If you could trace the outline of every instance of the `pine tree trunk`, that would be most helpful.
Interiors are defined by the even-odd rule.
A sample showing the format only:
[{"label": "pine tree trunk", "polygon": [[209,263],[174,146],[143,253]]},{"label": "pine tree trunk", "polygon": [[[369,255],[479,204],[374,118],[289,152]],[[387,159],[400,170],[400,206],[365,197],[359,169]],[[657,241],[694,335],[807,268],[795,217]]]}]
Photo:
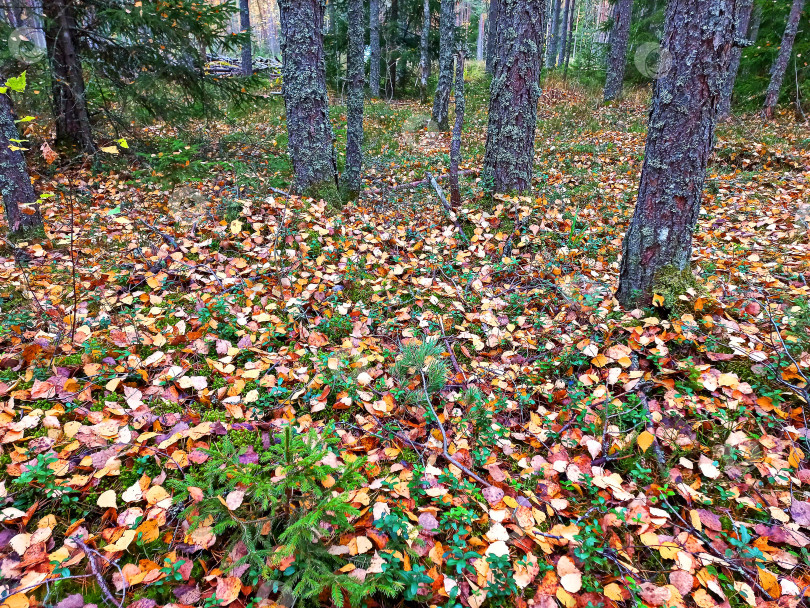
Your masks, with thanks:
[{"label": "pine tree trunk", "polygon": [[479,17],[478,31],[478,35],[476,47],[476,61],[483,61],[484,57],[484,48],[486,16],[485,13],[482,12]]},{"label": "pine tree trunk", "polygon": [[547,46],[546,57],[546,68],[554,68],[557,55],[558,31],[561,8],[561,0],[554,0],[551,12],[551,24],[548,39],[546,42]]},{"label": "pine tree trunk", "polygon": [[43,9],[46,20],[45,38],[51,69],[53,107],[56,125],[56,144],[61,145],[78,145],[85,153],[94,153],[96,149],[86,103],[85,83],[83,77],[81,62],[76,50],[76,25],[72,8],[61,0],[43,0]]},{"label": "pine tree trunk", "polygon": [[560,28],[560,42],[558,52],[558,56],[557,65],[562,66],[565,60],[565,54],[567,42],[569,23],[570,4],[571,0],[565,0],[565,7],[563,13],[563,19]]},{"label": "pine tree trunk", "polygon": [[567,39],[567,46],[565,55],[564,78],[567,79],[567,73],[570,59],[572,55],[574,43],[574,39],[576,15],[576,0],[571,0],[571,13]]},{"label": "pine tree trunk", "polygon": [[461,204],[458,174],[461,157],[460,148],[465,108],[464,87],[464,51],[462,47],[456,55],[455,100],[455,120],[452,135],[450,150],[450,173],[449,177],[451,194],[450,203],[453,208],[458,208]]},{"label": "pine tree trunk", "polygon": [[689,272],[693,234],[698,218],[707,164],[712,148],[716,115],[735,32],[736,0],[670,0],[667,8],[662,46],[671,58],[671,67],[655,82],[639,190],[634,215],[624,238],[617,299],[626,307],[646,305],[650,302],[655,281],[671,273]]},{"label": "pine tree trunk", "polygon": [[604,92],[604,100],[609,101],[615,99],[621,95],[623,83],[633,4],[633,0],[617,0],[614,5],[613,16],[613,23],[609,38],[609,52],[607,60],[607,68]]},{"label": "pine tree trunk", "polygon": [[[37,197],[32,186],[24,158],[21,151],[11,149],[12,145],[19,147],[19,143],[14,141],[19,139],[12,103],[8,96],[0,93],[0,194],[3,200],[6,219],[11,233],[16,233],[30,228],[42,226],[42,219],[36,204]],[[22,205],[30,206],[37,211],[33,214],[23,213],[20,207]]]},{"label": "pine tree trunk", "polygon": [[780,92],[786,70],[792,51],[801,15],[805,0],[793,0],[791,9],[783,36],[778,55],[772,66],[770,74],[771,78],[767,91],[763,108],[763,116],[769,119],[773,117],[774,111],[779,99]]},{"label": "pine tree trunk", "polygon": [[347,136],[345,166],[342,187],[344,198],[348,200],[357,196],[361,188],[362,160],[364,93],[364,45],[363,0],[348,0],[348,50],[347,54],[348,74],[347,117]]},{"label": "pine tree trunk", "polygon": [[271,55],[277,57],[280,53],[280,46],[276,16],[272,3],[270,4],[269,10],[268,35],[269,35],[268,46]]},{"label": "pine tree trunk", "polygon": [[437,87],[435,93],[432,115],[432,120],[440,131],[448,130],[449,99],[452,86],[453,74],[453,57],[455,42],[455,27],[454,0],[441,0],[439,69]]},{"label": "pine tree trunk", "polygon": [[429,48],[430,8],[430,4],[429,0],[423,0],[423,18],[420,42],[419,86],[420,88],[420,99],[421,103],[427,103],[427,91],[429,72]]},{"label": "pine tree trunk", "polygon": [[[731,102],[734,86],[737,76],[740,64],[742,52],[742,47],[736,44],[731,50],[728,71],[724,79],[722,92],[718,112],[718,118],[725,118],[729,116],[731,112]],[[736,30],[741,36],[748,32],[753,5],[753,0],[738,0],[736,20]]]},{"label": "pine tree trunk", "polygon": [[497,33],[496,28],[497,28],[500,0],[489,0],[486,52],[486,71],[491,74],[494,72],[494,64],[497,58],[498,52],[495,46],[495,41]]},{"label": "pine tree trunk", "polygon": [[387,47],[389,50],[386,63],[387,73],[386,81],[387,79],[386,93],[392,99],[396,97],[397,81],[397,67],[399,56],[399,36],[400,32],[399,23],[399,4],[398,0],[391,0],[387,32]]},{"label": "pine tree trunk", "polygon": [[369,83],[370,97],[379,99],[380,95],[379,83],[380,85],[380,60],[379,9],[379,0],[369,0],[369,7],[370,54]]},{"label": "pine tree trunk", "polygon": [[282,92],[286,107],[289,151],[295,176],[292,191],[315,196],[321,189],[333,189],[337,184],[337,176],[332,126],[329,120],[328,98],[326,89],[323,40],[324,6],[322,0],[280,0],[281,17],[282,83]]},{"label": "pine tree trunk", "polygon": [[[242,70],[243,75],[248,76],[252,75],[253,70],[252,65],[252,42],[250,38],[243,44],[241,56]],[[249,0],[240,0],[240,12],[241,28],[242,32],[246,32],[248,36],[252,36],[250,20],[250,11]]]},{"label": "pine tree trunk", "polygon": [[501,0],[497,30],[496,47],[499,53],[491,85],[487,136],[482,176],[485,187],[494,192],[526,191],[531,187],[537,107],[540,90],[538,82],[542,61],[539,50],[543,34],[544,0]]}]

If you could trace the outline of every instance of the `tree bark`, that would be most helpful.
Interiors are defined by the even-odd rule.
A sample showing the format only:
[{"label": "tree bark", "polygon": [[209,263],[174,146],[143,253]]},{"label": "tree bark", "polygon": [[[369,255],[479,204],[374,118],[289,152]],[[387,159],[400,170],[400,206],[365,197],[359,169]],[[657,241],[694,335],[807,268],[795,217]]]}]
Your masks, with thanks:
[{"label": "tree bark", "polygon": [[279,4],[281,16],[282,92],[286,107],[289,151],[295,175],[292,191],[299,193],[315,195],[322,188],[334,188],[337,184],[337,175],[332,127],[330,121],[325,76],[323,33],[324,5],[322,0],[281,0]]},{"label": "tree bark", "polygon": [[369,7],[370,54],[369,85],[370,96],[373,98],[379,98],[380,70],[380,54],[379,15],[379,0],[369,0]]},{"label": "tree bark", "polygon": [[540,90],[538,82],[542,61],[539,49],[543,34],[544,0],[501,0],[497,29],[496,46],[499,53],[491,85],[487,136],[482,176],[485,187],[494,192],[525,191],[531,188],[537,107]]},{"label": "tree bark", "polygon": [[268,34],[269,38],[268,43],[268,47],[271,54],[276,58],[280,53],[280,45],[279,41],[278,28],[275,11],[273,9],[273,3],[271,3],[269,7],[269,11]]},{"label": "tree bark", "polygon": [[617,0],[614,5],[612,26],[609,36],[609,53],[607,61],[607,68],[604,92],[604,100],[609,101],[615,99],[621,95],[623,83],[633,4],[633,0]]},{"label": "tree bark", "polygon": [[557,55],[558,33],[558,27],[560,18],[561,6],[561,0],[554,0],[551,11],[551,22],[548,39],[546,42],[547,47],[546,54],[546,68],[554,68]]},{"label": "tree bark", "polygon": [[571,12],[570,21],[567,39],[567,46],[565,54],[564,79],[567,79],[567,73],[570,59],[573,51],[575,27],[574,26],[576,18],[576,0],[571,0]]},{"label": "tree bark", "polygon": [[562,66],[565,60],[565,54],[568,37],[569,21],[569,17],[571,0],[565,0],[565,5],[563,13],[563,17],[560,28],[560,40],[558,54],[557,65]]},{"label": "tree bark", "polygon": [[805,0],[793,0],[791,9],[783,36],[778,55],[771,68],[770,81],[767,91],[763,108],[763,116],[768,119],[772,118],[776,107],[787,66],[791,55],[801,15]]},{"label": "tree bark", "polygon": [[449,98],[452,86],[453,74],[453,57],[455,42],[455,29],[454,0],[441,0],[439,70],[437,87],[435,92],[432,119],[439,130],[444,131],[448,130]]},{"label": "tree bark", "polygon": [[484,61],[484,44],[486,28],[485,29],[486,19],[486,15],[482,12],[479,17],[478,30],[478,35],[476,47],[476,61]]},{"label": "tree bark", "polygon": [[455,120],[452,135],[450,150],[450,173],[449,177],[451,194],[450,203],[453,208],[458,208],[461,203],[458,176],[461,155],[460,151],[461,143],[461,138],[465,109],[464,84],[464,51],[461,47],[456,56],[455,97]]},{"label": "tree bark", "polygon": [[399,4],[398,0],[391,0],[388,22],[387,34],[386,73],[386,93],[392,99],[396,97],[397,81],[397,66],[400,52],[399,47],[400,28],[399,25]]},{"label": "tree bark", "polygon": [[716,115],[735,32],[736,0],[670,0],[667,8],[662,46],[671,59],[671,65],[655,83],[639,190],[634,215],[624,238],[617,299],[626,307],[647,305],[651,300],[655,280],[665,280],[669,273],[689,272],[693,234],[698,218],[708,158],[712,150]]},{"label": "tree bark", "polygon": [[364,96],[364,55],[363,0],[348,0],[348,49],[347,53],[348,75],[347,116],[347,136],[345,165],[342,188],[344,197],[348,200],[357,196],[360,190],[362,171],[362,159]]},{"label": "tree bark", "polygon": [[[731,112],[731,101],[734,87],[740,64],[742,52],[742,46],[736,45],[731,48],[728,72],[724,78],[723,87],[718,112],[718,118],[725,118],[729,116]],[[737,5],[736,24],[736,30],[741,36],[748,32],[753,5],[753,0],[739,0]]]},{"label": "tree bark", "polygon": [[430,4],[429,0],[423,0],[423,17],[420,41],[420,55],[419,74],[420,99],[421,103],[427,103],[427,91],[429,72],[429,49],[428,45],[429,41],[430,15]]},{"label": "tree bark", "polygon": [[[20,147],[19,136],[15,121],[15,116],[10,98],[5,94],[0,94],[0,196],[2,196],[6,219],[11,233],[17,233],[30,228],[42,226],[42,218],[36,205],[37,197],[32,186],[23,155],[20,150],[13,150],[11,146]],[[30,206],[35,210],[35,214],[26,214],[20,209],[21,205]],[[6,79],[0,79],[2,83]]]},{"label": "tree bark", "polygon": [[242,32],[246,32],[249,37],[247,41],[243,43],[241,56],[242,72],[244,76],[251,76],[253,71],[252,64],[252,34],[250,20],[250,11],[249,0],[240,0],[240,23]]},{"label": "tree bark", "polygon": [[497,58],[498,51],[495,47],[496,32],[500,2],[500,0],[490,0],[489,3],[486,47],[486,71],[491,74],[494,72],[494,64]]},{"label": "tree bark", "polygon": [[80,59],[76,49],[76,23],[72,8],[62,0],[43,0],[43,10],[46,20],[45,37],[51,72],[53,107],[56,125],[56,144],[61,145],[78,145],[85,153],[94,153],[96,149],[87,108],[85,86]]}]

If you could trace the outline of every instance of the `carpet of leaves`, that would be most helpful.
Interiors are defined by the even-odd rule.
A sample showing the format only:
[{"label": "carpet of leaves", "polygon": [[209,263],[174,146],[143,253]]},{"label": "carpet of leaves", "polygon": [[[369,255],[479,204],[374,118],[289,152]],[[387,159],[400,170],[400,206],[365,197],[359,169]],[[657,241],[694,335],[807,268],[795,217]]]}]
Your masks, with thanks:
[{"label": "carpet of leaves", "polygon": [[[393,556],[412,585],[407,600],[424,605],[604,606],[795,606],[810,595],[810,509],[806,380],[810,374],[808,201],[810,164],[807,140],[786,122],[763,128],[754,118],[721,127],[694,243],[695,284],[679,295],[660,290],[651,309],[625,311],[613,299],[622,234],[630,216],[643,153],[644,103],[599,108],[579,91],[547,91],[541,106],[535,194],[485,203],[477,180],[485,118],[474,110],[467,118],[462,209],[454,223],[424,182],[426,169],[441,175],[449,141],[417,124],[425,109],[409,103],[389,106],[368,118],[367,132],[394,131],[371,157],[365,195],[343,208],[251,187],[273,176],[213,172],[191,188],[146,189],[121,171],[74,169],[42,177],[41,187],[55,192],[44,209],[48,239],[2,250],[0,298],[4,318],[0,338],[0,569],[5,607],[86,605],[271,606],[282,599],[236,564],[245,548],[213,533],[213,524],[192,526],[169,481],[185,479],[211,457],[207,449],[226,436],[273,438],[287,424],[299,431],[331,432],[339,440],[328,461],[337,468],[362,456],[364,483],[346,496],[359,511],[349,532],[319,537],[344,564],[339,571],[360,581],[380,575]],[[413,369],[405,382],[390,372],[404,347],[427,339],[439,345],[448,374],[443,387],[426,401],[407,401],[408,392],[425,390],[425,370]],[[268,141],[283,134],[283,124],[261,117],[244,128]],[[249,487],[219,497],[236,514]],[[212,487],[191,487],[191,502],[211,498]],[[282,577],[291,560],[267,565]]]}]

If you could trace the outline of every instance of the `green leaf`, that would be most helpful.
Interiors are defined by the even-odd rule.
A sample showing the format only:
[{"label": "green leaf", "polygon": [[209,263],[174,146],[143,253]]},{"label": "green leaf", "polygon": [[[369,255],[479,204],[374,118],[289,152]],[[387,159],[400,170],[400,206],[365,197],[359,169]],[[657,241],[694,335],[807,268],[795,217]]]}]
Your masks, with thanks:
[{"label": "green leaf", "polygon": [[29,122],[35,120],[36,117],[32,116],[26,116],[22,118],[15,121],[15,122],[20,123],[24,123]]},{"label": "green leaf", "polygon": [[14,91],[19,93],[24,91],[26,86],[26,72],[24,71],[19,76],[10,78],[6,81],[5,85]]}]

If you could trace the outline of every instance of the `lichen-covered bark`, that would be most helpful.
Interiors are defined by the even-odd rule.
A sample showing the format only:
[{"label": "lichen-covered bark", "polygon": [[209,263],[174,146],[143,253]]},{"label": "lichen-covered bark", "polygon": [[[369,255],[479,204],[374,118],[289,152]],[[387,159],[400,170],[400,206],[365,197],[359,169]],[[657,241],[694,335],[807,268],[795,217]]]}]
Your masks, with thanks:
[{"label": "lichen-covered bark", "polygon": [[485,186],[495,192],[526,191],[531,187],[537,107],[540,90],[538,80],[542,62],[540,47],[543,34],[544,0],[501,0],[497,30],[496,47],[499,53],[491,83],[487,137],[482,176]]},{"label": "lichen-covered bark", "polygon": [[[249,38],[243,45],[241,56],[242,69],[243,75],[248,76],[252,75],[252,42]],[[249,0],[240,0],[240,20],[241,30],[250,34],[251,32]]]},{"label": "lichen-covered bark", "polygon": [[379,98],[380,70],[380,58],[379,7],[379,0],[369,0],[369,7],[370,64],[369,73],[369,90],[371,98]]},{"label": "lichen-covered bark", "polygon": [[622,91],[633,4],[633,0],[616,0],[613,11],[613,22],[609,37],[609,52],[607,60],[607,67],[604,91],[604,100],[609,101],[618,97]]},{"label": "lichen-covered bark", "polygon": [[494,64],[497,58],[496,39],[499,8],[500,0],[490,0],[489,4],[488,15],[487,37],[486,48],[486,71],[491,74],[494,72]]},{"label": "lichen-covered bark", "polygon": [[84,152],[91,153],[96,152],[86,100],[85,86],[81,63],[76,48],[76,33],[77,27],[72,7],[63,0],[43,0],[43,10],[45,17],[45,38],[51,70],[53,105],[56,127],[56,143],[60,145],[78,145]]},{"label": "lichen-covered bark", "polygon": [[563,18],[559,28],[560,36],[560,42],[558,52],[557,66],[563,65],[565,58],[565,54],[568,37],[569,21],[569,17],[571,6],[571,0],[565,0],[565,5],[563,13]]},{"label": "lichen-covered bark", "polygon": [[420,94],[420,99],[422,103],[426,103],[427,99],[427,88],[429,73],[429,61],[428,50],[430,22],[430,0],[423,0],[423,17],[420,44],[419,80]]},{"label": "lichen-covered bark", "polygon": [[355,197],[360,192],[362,169],[363,119],[364,105],[364,60],[363,55],[364,47],[363,0],[348,0],[348,47],[347,58],[348,66],[347,127],[346,160],[342,183],[342,188],[345,198]]},{"label": "lichen-covered bark", "polygon": [[766,94],[763,110],[763,115],[769,119],[773,117],[774,110],[778,102],[782,84],[797,33],[800,19],[805,0],[793,0],[791,9],[781,43],[778,55],[771,68],[769,85]]},{"label": "lichen-covered bark", "polygon": [[453,56],[455,44],[455,23],[454,0],[441,0],[440,31],[440,45],[437,87],[435,93],[432,114],[432,120],[442,132],[448,130],[449,99],[452,86],[453,74]]},{"label": "lichen-covered bark", "polygon": [[547,47],[546,52],[546,67],[551,68],[555,66],[557,54],[558,32],[561,8],[561,0],[554,0],[551,11],[551,23],[548,38],[546,42]]},{"label": "lichen-covered bark", "polygon": [[12,150],[11,145],[19,147],[21,143],[13,141],[19,139],[11,100],[4,94],[0,94],[0,195],[2,199],[10,232],[15,233],[29,228],[42,226],[42,219],[38,211],[34,214],[24,214],[20,208],[22,204],[36,209],[37,198],[31,183],[23,155],[19,150]]},{"label": "lichen-covered bark", "polygon": [[[730,115],[731,109],[731,102],[734,86],[740,65],[742,50],[742,45],[736,45],[731,48],[728,70],[724,80],[718,112],[718,118],[724,118]],[[737,8],[736,21],[736,31],[741,35],[745,35],[748,31],[753,5],[753,0],[739,0]]]},{"label": "lichen-covered bark", "polygon": [[649,304],[654,279],[664,269],[683,271],[689,268],[692,249],[692,235],[698,219],[707,163],[712,149],[716,115],[735,31],[736,0],[670,0],[667,8],[662,46],[672,59],[671,68],[655,82],[639,190],[633,218],[624,238],[617,299],[627,307]]},{"label": "lichen-covered bark", "polygon": [[455,97],[455,120],[452,135],[450,150],[450,183],[451,197],[450,202],[452,207],[457,208],[461,203],[458,176],[459,166],[461,158],[461,136],[462,132],[465,108],[464,85],[464,51],[462,47],[459,51],[456,56]]},{"label": "lichen-covered bark", "polygon": [[323,0],[280,0],[282,65],[282,92],[286,108],[289,141],[288,148],[295,176],[293,191],[301,193],[314,193],[323,187],[336,186],[337,176],[332,126],[329,120],[329,114],[325,75],[323,38],[324,10]]}]

